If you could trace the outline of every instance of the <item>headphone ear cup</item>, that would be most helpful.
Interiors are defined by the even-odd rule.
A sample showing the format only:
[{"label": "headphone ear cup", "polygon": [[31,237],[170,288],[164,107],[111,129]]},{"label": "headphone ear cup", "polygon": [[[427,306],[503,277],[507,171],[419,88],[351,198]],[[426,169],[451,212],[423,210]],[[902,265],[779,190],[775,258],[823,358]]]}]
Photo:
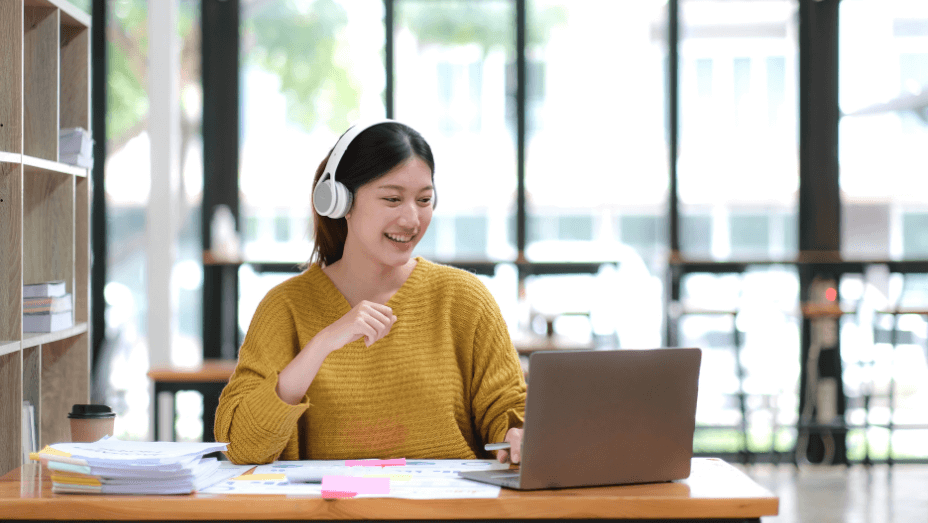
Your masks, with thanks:
[{"label": "headphone ear cup", "polygon": [[329,217],[335,209],[336,192],[332,185],[332,179],[324,179],[317,184],[313,192],[313,205],[317,213],[321,216]]},{"label": "headphone ear cup", "polygon": [[330,213],[329,217],[333,219],[338,219],[342,218],[350,211],[353,200],[353,196],[344,184],[336,181],[334,183],[334,193],[335,199],[333,211]]},{"label": "headphone ear cup", "polygon": [[434,183],[433,185],[433,192],[432,196],[433,210],[437,207],[437,190],[434,186]]}]

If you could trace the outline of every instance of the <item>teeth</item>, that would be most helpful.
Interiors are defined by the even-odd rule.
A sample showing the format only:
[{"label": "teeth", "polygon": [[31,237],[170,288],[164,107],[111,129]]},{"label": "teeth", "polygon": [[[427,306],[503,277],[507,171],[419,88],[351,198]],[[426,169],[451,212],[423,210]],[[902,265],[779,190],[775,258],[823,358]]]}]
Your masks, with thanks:
[{"label": "teeth", "polygon": [[412,240],[412,236],[398,236],[389,234],[385,234],[388,238],[394,241],[401,243],[406,243]]}]

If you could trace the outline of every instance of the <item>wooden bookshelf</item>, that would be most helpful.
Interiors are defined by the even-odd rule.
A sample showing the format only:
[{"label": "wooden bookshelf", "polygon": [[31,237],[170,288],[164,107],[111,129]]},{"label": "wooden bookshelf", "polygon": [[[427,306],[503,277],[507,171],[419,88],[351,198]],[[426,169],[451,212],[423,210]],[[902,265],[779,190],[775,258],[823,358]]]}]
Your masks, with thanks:
[{"label": "wooden bookshelf", "polygon": [[[21,436],[23,399],[35,405],[39,446],[70,439],[67,412],[74,403],[89,403],[90,389],[89,276],[89,170],[59,162],[59,129],[77,127],[90,130],[90,17],[64,0],[0,0],[0,117],[0,476],[22,464]],[[63,279],[74,300],[74,326],[57,332],[36,334],[22,332],[22,288],[24,284]]]}]

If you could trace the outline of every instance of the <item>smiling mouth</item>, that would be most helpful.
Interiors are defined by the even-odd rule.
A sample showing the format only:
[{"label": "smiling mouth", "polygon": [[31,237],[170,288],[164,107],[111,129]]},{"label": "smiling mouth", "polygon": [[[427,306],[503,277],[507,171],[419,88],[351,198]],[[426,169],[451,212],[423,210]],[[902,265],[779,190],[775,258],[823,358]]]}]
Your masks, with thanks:
[{"label": "smiling mouth", "polygon": [[393,235],[386,233],[383,235],[390,240],[395,242],[404,244],[411,242],[415,235]]}]

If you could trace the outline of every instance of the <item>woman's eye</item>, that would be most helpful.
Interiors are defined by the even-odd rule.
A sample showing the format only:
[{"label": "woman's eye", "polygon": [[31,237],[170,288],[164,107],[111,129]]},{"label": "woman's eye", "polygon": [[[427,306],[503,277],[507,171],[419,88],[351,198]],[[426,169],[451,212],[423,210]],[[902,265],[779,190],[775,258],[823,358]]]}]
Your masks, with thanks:
[{"label": "woman's eye", "polygon": [[389,202],[394,203],[395,203],[399,201],[399,199],[397,198],[385,198],[383,199]]}]

